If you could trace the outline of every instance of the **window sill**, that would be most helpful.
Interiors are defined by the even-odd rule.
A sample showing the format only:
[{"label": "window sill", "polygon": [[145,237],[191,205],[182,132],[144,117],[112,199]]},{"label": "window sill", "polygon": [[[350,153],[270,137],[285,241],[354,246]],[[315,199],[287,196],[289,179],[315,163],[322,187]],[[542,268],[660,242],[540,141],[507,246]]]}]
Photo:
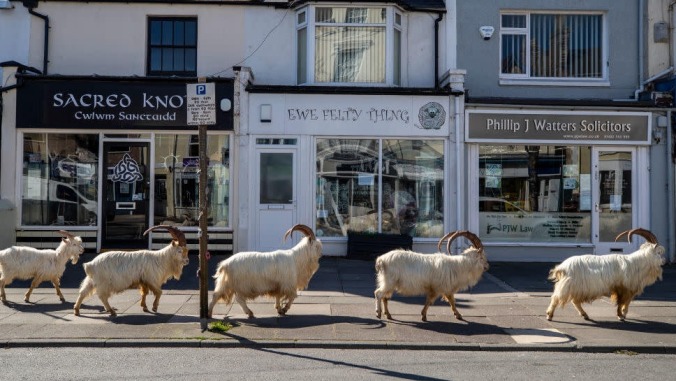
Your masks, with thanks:
[{"label": "window sill", "polygon": [[541,86],[574,87],[610,87],[610,82],[606,80],[596,80],[592,81],[584,80],[557,80],[519,79],[502,78],[498,81],[500,85],[513,86]]}]

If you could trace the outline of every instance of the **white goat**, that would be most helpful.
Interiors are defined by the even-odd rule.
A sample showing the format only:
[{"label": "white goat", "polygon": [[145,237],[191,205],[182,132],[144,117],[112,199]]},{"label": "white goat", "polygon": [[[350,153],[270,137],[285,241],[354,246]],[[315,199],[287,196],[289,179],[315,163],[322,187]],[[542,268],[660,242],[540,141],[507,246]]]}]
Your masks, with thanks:
[{"label": "white goat", "polygon": [[78,298],[74,307],[74,315],[79,316],[80,303],[95,292],[103,303],[105,309],[113,317],[117,315],[114,310],[107,301],[114,294],[120,293],[127,289],[140,288],[141,297],[141,306],[145,312],[149,312],[146,303],[146,297],[148,290],[152,291],[155,297],[152,310],[157,312],[160,297],[162,293],[161,286],[171,278],[180,279],[183,267],[189,263],[187,245],[184,233],[172,226],[164,225],[159,225],[150,228],[144,232],[144,235],[151,231],[159,229],[166,229],[172,236],[173,240],[169,245],[159,250],[141,250],[128,252],[122,251],[110,251],[99,255],[93,260],[83,265],[85,271],[87,275],[81,284]]},{"label": "white goat", "polygon": [[[379,319],[382,311],[381,300],[386,318],[392,319],[388,309],[388,301],[395,291],[400,294],[409,296],[418,295],[426,295],[426,301],[421,313],[423,321],[427,321],[427,311],[430,305],[441,295],[448,301],[454,314],[457,319],[462,319],[462,315],[457,310],[454,297],[455,293],[473,286],[478,282],[481,276],[489,267],[481,241],[476,235],[468,231],[456,231],[447,234],[438,242],[438,249],[444,240],[448,238],[447,251],[449,255],[441,253],[431,254],[423,254],[401,249],[391,251],[378,257],[375,266],[377,274],[377,288],[374,292],[376,300],[376,314]],[[450,247],[453,240],[461,236],[465,237],[473,244],[459,255],[450,255]]]},{"label": "white goat", "polygon": [[[322,244],[308,226],[297,224],[287,231],[284,236],[284,241],[296,230],[306,235],[297,245],[290,249],[270,252],[240,252],[219,263],[215,276],[216,282],[214,293],[208,308],[208,317],[212,316],[214,306],[222,298],[226,304],[231,303],[233,296],[249,318],[254,318],[253,312],[248,308],[246,301],[263,295],[275,298],[275,307],[279,315],[285,315],[297,296],[297,290],[301,290],[306,288],[311,278],[319,267],[319,260],[322,254]],[[282,308],[281,300],[285,300],[285,304]]]},{"label": "white goat", "polygon": [[628,311],[628,306],[635,296],[640,295],[647,286],[651,285],[662,278],[662,266],[665,261],[665,248],[659,245],[655,236],[645,229],[638,228],[620,233],[615,240],[626,234],[629,242],[634,234],[644,237],[647,242],[642,244],[638,250],[628,255],[620,254],[612,254],[600,256],[592,255],[583,255],[570,257],[552,269],[549,275],[549,279],[556,282],[549,306],[546,312],[547,319],[551,321],[555,310],[558,306],[563,307],[570,301],[585,320],[589,320],[589,315],[582,309],[581,303],[590,303],[603,296],[610,296],[617,306],[617,316],[620,321],[624,321]]},{"label": "white goat", "polygon": [[24,280],[32,278],[32,282],[24,297],[24,301],[28,303],[32,292],[39,284],[46,280],[51,281],[61,302],[66,302],[60,288],[60,280],[65,269],[66,263],[70,260],[72,264],[76,264],[84,250],[81,238],[63,230],[58,231],[63,237],[57,249],[36,249],[31,247],[15,246],[0,251],[0,297],[3,303],[6,303],[5,285],[11,284],[14,278]]}]

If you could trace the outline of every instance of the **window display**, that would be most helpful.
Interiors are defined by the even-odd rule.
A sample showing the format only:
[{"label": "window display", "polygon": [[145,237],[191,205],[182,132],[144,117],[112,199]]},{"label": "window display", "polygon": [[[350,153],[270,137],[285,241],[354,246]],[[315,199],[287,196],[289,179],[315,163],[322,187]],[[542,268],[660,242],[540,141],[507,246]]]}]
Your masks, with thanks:
[{"label": "window display", "polygon": [[[197,135],[165,134],[157,134],[155,140],[155,223],[185,226],[197,226],[199,219],[199,143]],[[208,182],[206,191],[208,199],[208,226],[228,227],[230,223],[229,217],[230,165],[229,159],[230,146],[229,135],[209,135],[207,140],[208,174]]]},{"label": "window display", "polygon": [[512,241],[549,242],[590,242],[591,223],[591,146],[547,146],[485,145],[480,147],[479,166],[479,235],[483,241],[508,242]]},{"label": "window display", "polygon": [[345,237],[348,230],[362,232],[377,232],[409,235],[414,237],[435,238],[443,235],[444,142],[440,140],[350,139],[317,139],[317,235],[333,237]]},{"label": "window display", "polygon": [[24,137],[22,183],[22,209],[21,224],[25,226],[67,225],[76,226],[92,226],[97,224],[98,176],[98,134],[62,134],[26,133]]}]

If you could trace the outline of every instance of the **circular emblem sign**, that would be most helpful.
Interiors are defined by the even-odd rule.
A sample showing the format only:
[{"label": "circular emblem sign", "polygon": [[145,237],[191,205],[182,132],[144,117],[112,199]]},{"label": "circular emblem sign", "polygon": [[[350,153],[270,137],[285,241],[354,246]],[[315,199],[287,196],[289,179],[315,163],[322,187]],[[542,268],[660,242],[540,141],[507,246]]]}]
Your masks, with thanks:
[{"label": "circular emblem sign", "polygon": [[439,129],[445,124],[446,113],[442,105],[436,102],[429,102],[420,108],[418,117],[420,122],[423,129]]}]

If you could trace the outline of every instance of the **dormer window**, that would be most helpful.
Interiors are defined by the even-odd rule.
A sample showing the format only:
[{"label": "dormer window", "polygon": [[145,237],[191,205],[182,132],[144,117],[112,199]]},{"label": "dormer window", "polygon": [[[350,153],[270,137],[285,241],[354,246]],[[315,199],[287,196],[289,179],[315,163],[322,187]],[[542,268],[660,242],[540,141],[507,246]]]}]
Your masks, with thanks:
[{"label": "dormer window", "polygon": [[349,85],[365,84],[372,85],[401,85],[401,45],[402,15],[392,7],[338,7],[312,6],[301,9],[296,15],[297,34],[298,84]]}]

